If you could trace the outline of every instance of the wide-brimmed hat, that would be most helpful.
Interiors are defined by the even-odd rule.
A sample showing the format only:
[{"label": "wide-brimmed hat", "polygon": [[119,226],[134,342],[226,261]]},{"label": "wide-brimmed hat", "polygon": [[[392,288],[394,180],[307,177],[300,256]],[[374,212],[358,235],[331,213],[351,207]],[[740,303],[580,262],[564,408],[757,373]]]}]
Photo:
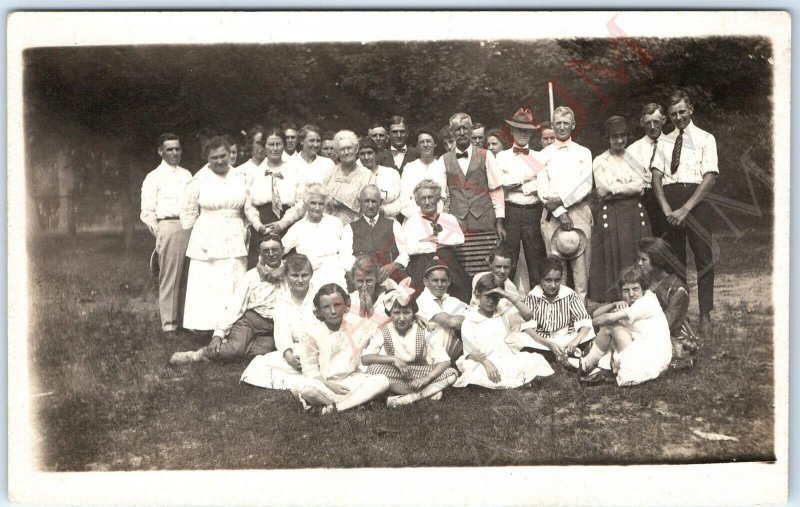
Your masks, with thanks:
[{"label": "wide-brimmed hat", "polygon": [[530,109],[526,108],[519,108],[511,119],[504,120],[512,127],[521,129],[534,130],[539,129],[539,125],[534,124],[533,119],[533,115]]},{"label": "wide-brimmed hat", "polygon": [[149,264],[150,271],[153,277],[158,277],[160,271],[159,258],[158,253],[156,249],[154,249],[150,257]]},{"label": "wide-brimmed hat", "polygon": [[577,228],[567,231],[559,227],[553,234],[551,241],[551,251],[554,256],[564,260],[571,260],[581,255],[584,251],[587,243],[587,238],[583,230]]}]

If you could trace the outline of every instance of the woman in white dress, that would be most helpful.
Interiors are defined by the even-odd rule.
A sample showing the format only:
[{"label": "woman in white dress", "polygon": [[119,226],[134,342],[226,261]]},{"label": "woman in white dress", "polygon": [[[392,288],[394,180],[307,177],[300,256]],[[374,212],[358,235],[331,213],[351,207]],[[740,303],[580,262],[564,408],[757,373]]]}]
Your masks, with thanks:
[{"label": "woman in white dress", "polygon": [[296,158],[296,167],[298,171],[297,178],[300,184],[299,189],[310,183],[323,183],[335,166],[334,160],[320,155],[320,151],[322,144],[322,132],[320,128],[312,124],[306,124],[300,130],[298,137],[298,145],[303,147]]},{"label": "woman in white dress", "polygon": [[445,167],[443,161],[435,158],[434,153],[438,144],[438,136],[433,129],[421,128],[417,134],[416,146],[420,153],[420,158],[406,164],[401,177],[401,185],[400,200],[403,204],[401,210],[406,217],[411,217],[419,211],[414,198],[414,189],[418,183],[425,179],[429,179],[439,184],[442,190],[441,197],[437,209],[439,213],[443,212],[447,199],[446,191],[447,185]]},{"label": "woman in white dress", "polygon": [[306,255],[310,260],[314,270],[314,274],[311,281],[317,287],[330,283],[335,283],[341,286],[346,286],[344,269],[339,258],[339,247],[344,226],[340,219],[324,213],[328,194],[325,188],[319,184],[313,183],[305,187],[304,199],[305,216],[289,228],[283,239],[284,251],[289,251],[294,248],[299,253]]},{"label": "woman in white dress", "polygon": [[578,362],[582,380],[589,382],[611,381],[615,378],[605,370],[595,368],[606,353],[612,351],[611,367],[619,386],[635,385],[656,378],[669,367],[672,357],[672,346],[668,321],[655,294],[649,290],[649,280],[639,266],[632,266],[623,270],[619,278],[623,300],[602,306],[595,311],[593,324],[600,328],[594,343],[586,356]]},{"label": "woman in white dress", "polygon": [[258,212],[252,204],[248,190],[248,176],[242,171],[237,171],[230,166],[227,141],[221,137],[213,137],[205,147],[209,166],[200,170],[187,184],[180,214],[183,229],[192,229],[186,253],[191,260],[188,276],[183,325],[186,329],[206,331],[215,329],[236,282],[246,271],[247,250],[245,216],[258,232],[264,233],[266,228],[260,221]]},{"label": "woman in white dress", "polygon": [[281,288],[276,299],[274,326],[274,337],[276,351],[255,357],[244,371],[240,381],[260,387],[281,390],[290,390],[302,379],[301,368],[301,351],[300,340],[303,331],[302,324],[313,315],[313,299],[316,292],[310,282],[313,273],[313,269],[309,260],[305,255],[295,253],[288,256],[283,263],[285,271],[285,282]]},{"label": "woman in white dress", "polygon": [[[465,355],[458,359],[456,365],[462,373],[453,387],[465,387],[470,384],[495,389],[505,389],[519,387],[534,380],[537,376],[548,376],[554,373],[552,369],[544,357],[536,353],[517,351],[506,342],[516,341],[514,335],[517,328],[514,321],[523,322],[515,312],[524,312],[524,316],[529,317],[530,313],[523,300],[514,295],[503,290],[491,274],[486,274],[477,282],[474,293],[478,300],[478,308],[470,307],[461,328],[461,333]],[[498,304],[501,297],[507,298],[513,304],[504,312],[498,312]]]}]

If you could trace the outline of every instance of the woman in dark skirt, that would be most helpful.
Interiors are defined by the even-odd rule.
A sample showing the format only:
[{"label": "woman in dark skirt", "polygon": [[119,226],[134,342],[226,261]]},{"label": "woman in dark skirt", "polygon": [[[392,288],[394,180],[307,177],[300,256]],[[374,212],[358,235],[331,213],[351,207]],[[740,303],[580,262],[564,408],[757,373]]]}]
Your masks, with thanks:
[{"label": "woman in dark skirt", "polygon": [[362,364],[368,366],[369,375],[385,375],[390,381],[389,392],[396,394],[388,398],[387,405],[393,407],[409,404],[425,398],[440,399],[443,390],[454,383],[459,374],[450,365],[450,358],[436,334],[429,332],[414,321],[418,308],[408,283],[401,283],[397,289],[389,292],[384,300],[387,315],[391,318],[391,322],[381,325],[363,352],[361,358]]},{"label": "woman in dark skirt", "polygon": [[638,258],[637,243],[641,238],[651,236],[650,222],[641,200],[645,183],[632,163],[633,159],[626,150],[629,132],[625,118],[615,115],[606,121],[605,128],[610,148],[593,160],[593,173],[598,201],[594,218],[594,226],[592,236],[592,257],[589,277],[590,282],[588,299],[594,303],[606,303],[621,300],[618,279],[623,269],[637,262]]}]

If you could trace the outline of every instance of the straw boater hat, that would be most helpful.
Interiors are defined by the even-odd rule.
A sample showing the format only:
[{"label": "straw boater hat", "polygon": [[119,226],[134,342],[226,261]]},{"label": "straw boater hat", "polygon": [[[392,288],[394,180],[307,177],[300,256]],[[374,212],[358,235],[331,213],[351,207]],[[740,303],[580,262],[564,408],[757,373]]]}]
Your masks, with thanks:
[{"label": "straw boater hat", "polygon": [[539,129],[539,125],[534,124],[533,119],[533,115],[530,109],[526,108],[519,108],[511,119],[505,120],[510,126],[521,129],[534,130]]},{"label": "straw boater hat", "polygon": [[587,241],[585,233],[580,229],[574,228],[568,232],[559,227],[553,234],[551,241],[551,251],[554,256],[563,260],[571,260],[581,255],[585,249]]},{"label": "straw boater hat", "polygon": [[149,265],[150,271],[153,277],[158,277],[160,271],[158,251],[154,249],[150,257]]}]

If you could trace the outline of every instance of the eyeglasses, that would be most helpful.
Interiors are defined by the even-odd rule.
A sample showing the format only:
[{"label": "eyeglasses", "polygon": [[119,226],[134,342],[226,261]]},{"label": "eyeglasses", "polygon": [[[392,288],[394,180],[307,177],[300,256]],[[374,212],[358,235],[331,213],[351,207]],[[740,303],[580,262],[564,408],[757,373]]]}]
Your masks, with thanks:
[{"label": "eyeglasses", "polygon": [[336,149],[337,152],[342,153],[355,153],[356,151],[356,147],[354,146],[344,146]]}]

